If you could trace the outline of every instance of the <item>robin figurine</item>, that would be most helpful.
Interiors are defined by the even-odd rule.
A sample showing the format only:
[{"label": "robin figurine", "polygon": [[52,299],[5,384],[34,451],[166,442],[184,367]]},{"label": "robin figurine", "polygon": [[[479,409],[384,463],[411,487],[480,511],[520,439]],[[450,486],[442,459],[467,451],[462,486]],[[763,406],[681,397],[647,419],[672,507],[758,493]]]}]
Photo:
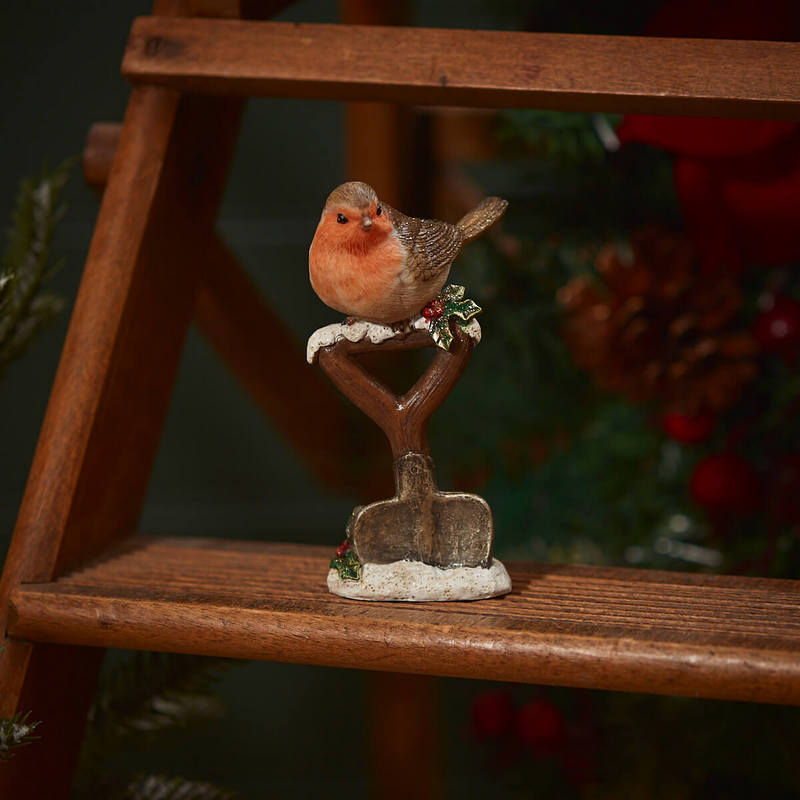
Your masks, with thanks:
[{"label": "robin figurine", "polygon": [[366,183],[354,181],[341,184],[327,198],[309,253],[309,273],[312,287],[326,305],[353,318],[390,325],[413,318],[440,292],[448,276],[452,264],[464,245],[481,234],[499,220],[507,206],[507,201],[497,197],[488,197],[454,225],[440,220],[426,220],[407,216],[379,200],[374,190]]}]

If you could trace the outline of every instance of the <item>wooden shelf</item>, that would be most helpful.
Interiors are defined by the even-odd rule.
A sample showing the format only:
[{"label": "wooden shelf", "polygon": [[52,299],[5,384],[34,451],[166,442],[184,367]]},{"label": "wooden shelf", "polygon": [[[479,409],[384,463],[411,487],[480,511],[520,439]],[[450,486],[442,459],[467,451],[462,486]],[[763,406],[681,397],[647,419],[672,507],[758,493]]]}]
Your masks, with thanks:
[{"label": "wooden shelf", "polygon": [[359,26],[151,17],[142,17],[134,22],[123,63],[123,74],[136,84],[155,84],[186,92],[379,101],[413,104],[550,108],[581,111],[603,111],[787,119],[800,119],[800,43],[689,39]]},{"label": "wooden shelf", "polygon": [[507,598],[468,603],[391,604],[350,601],[328,594],[325,581],[331,549],[296,545],[196,539],[135,537],[112,554],[53,583],[24,584],[12,592],[9,631],[14,637],[52,643],[169,651],[439,675],[768,702],[800,704],[800,582],[621,569],[535,564],[509,564],[515,590]]}]

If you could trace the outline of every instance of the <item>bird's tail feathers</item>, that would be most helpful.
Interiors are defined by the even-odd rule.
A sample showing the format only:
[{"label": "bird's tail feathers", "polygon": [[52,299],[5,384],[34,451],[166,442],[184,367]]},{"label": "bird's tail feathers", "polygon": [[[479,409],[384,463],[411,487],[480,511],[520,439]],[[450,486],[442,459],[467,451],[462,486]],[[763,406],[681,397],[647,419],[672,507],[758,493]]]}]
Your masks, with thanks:
[{"label": "bird's tail feathers", "polygon": [[501,218],[506,209],[508,204],[506,200],[493,196],[485,199],[477,206],[461,218],[455,225],[464,233],[467,242],[477,237]]}]

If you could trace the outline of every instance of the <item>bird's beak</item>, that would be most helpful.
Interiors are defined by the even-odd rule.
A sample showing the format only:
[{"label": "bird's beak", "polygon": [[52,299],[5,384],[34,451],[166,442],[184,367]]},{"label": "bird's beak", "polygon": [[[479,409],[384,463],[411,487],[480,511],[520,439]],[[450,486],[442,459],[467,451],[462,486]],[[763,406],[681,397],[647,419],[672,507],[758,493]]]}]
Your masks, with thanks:
[{"label": "bird's beak", "polygon": [[366,231],[370,230],[373,224],[373,220],[368,215],[362,216],[361,225],[362,229]]}]

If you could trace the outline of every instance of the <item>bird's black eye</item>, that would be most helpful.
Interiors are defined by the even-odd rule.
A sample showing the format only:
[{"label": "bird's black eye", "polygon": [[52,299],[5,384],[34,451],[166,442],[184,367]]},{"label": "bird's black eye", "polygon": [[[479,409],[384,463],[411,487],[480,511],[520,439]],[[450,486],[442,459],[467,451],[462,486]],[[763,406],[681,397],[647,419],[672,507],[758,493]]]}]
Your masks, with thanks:
[{"label": "bird's black eye", "polygon": [[378,207],[377,205],[376,216],[380,216],[382,212],[382,207],[379,203]]},{"label": "bird's black eye", "polygon": [[348,218],[343,215],[343,214],[339,213],[337,216],[337,222],[340,224],[345,224],[348,222]]}]

